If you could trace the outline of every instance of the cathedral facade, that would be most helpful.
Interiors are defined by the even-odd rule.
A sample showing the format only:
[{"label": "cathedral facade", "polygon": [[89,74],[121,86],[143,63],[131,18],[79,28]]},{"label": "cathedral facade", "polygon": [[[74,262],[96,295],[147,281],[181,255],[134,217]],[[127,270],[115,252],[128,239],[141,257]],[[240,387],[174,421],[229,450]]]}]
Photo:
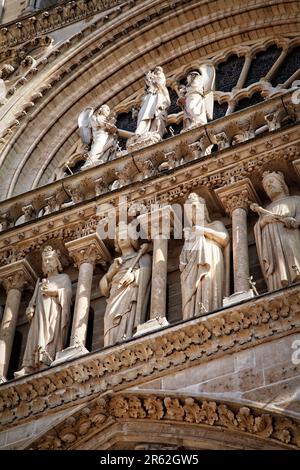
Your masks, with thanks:
[{"label": "cathedral facade", "polygon": [[0,380],[0,449],[94,450],[235,449],[294,450],[300,447],[299,403],[300,325],[300,32],[299,1],[286,0],[167,0],[36,0],[8,1],[0,7]]}]

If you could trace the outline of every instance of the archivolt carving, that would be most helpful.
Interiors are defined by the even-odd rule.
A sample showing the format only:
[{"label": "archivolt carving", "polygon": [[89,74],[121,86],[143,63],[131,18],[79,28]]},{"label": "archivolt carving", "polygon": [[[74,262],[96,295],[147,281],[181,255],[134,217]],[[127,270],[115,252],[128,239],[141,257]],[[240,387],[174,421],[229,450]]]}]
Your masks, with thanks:
[{"label": "archivolt carving", "polygon": [[[18,425],[28,417],[67,406],[74,402],[78,404],[89,396],[93,397],[109,390],[118,390],[133,384],[145,377],[154,378],[164,371],[181,369],[200,362],[206,362],[208,358],[221,356],[226,351],[232,353],[242,349],[285,334],[293,328],[293,332],[298,332],[300,325],[300,296],[299,285],[281,292],[272,293],[272,297],[260,298],[244,305],[225,310],[204,319],[197,319],[172,327],[165,331],[154,333],[149,337],[125,343],[110,350],[92,354],[72,364],[44,371],[37,377],[29,377],[14,385],[10,383],[2,385],[0,389],[0,397],[1,427],[12,426],[17,419]],[[163,413],[160,403],[147,401],[143,411],[135,406],[135,413],[140,415],[146,412],[150,416]],[[167,400],[164,405],[168,410],[168,419],[177,419],[182,412],[180,403]],[[245,422],[246,416],[239,415],[239,426],[246,426]],[[191,420],[193,408],[190,401],[186,405]],[[264,425],[258,421],[254,421],[253,428],[261,429]],[[224,419],[220,415],[219,409],[219,417],[226,423],[231,416],[224,412]],[[210,410],[210,421],[214,420],[214,410]],[[124,406],[120,406],[121,413],[126,413]],[[230,420],[235,426],[235,418]]]},{"label": "archivolt carving", "polygon": [[199,398],[173,395],[167,396],[162,395],[129,393],[131,394],[119,394],[98,399],[88,403],[83,408],[30,445],[30,449],[43,449],[52,450],[76,448],[80,448],[81,443],[88,440],[90,434],[107,432],[107,428],[112,422],[138,420],[151,420],[150,426],[156,421],[179,423],[185,423],[186,425],[213,426],[226,430],[240,432],[243,440],[243,433],[249,434],[261,439],[282,444],[287,444],[289,448],[300,448],[300,427],[298,423],[290,418],[285,418],[272,412],[238,404],[226,403]]}]

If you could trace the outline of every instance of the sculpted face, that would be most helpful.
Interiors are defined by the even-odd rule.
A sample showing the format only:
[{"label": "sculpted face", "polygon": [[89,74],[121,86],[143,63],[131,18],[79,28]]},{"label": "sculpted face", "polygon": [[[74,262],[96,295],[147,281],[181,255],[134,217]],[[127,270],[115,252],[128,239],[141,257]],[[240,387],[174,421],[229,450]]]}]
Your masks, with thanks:
[{"label": "sculpted face", "polygon": [[47,253],[45,253],[43,254],[42,263],[43,271],[45,275],[53,272],[57,270],[58,270],[58,266],[57,255],[55,251]]},{"label": "sculpted face", "polygon": [[110,108],[106,105],[104,105],[100,107],[99,114],[101,115],[105,115],[103,116],[108,117],[110,113]]},{"label": "sculpted face", "polygon": [[263,180],[263,186],[268,197],[272,200],[277,197],[281,195],[285,195],[285,191],[282,183],[279,178],[275,175],[271,173],[270,175],[266,176]]}]

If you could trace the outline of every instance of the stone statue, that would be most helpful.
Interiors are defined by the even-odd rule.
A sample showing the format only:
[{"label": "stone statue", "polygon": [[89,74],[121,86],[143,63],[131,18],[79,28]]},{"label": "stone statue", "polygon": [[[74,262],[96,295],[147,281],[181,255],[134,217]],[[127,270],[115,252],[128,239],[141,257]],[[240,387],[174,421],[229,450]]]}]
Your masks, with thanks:
[{"label": "stone statue", "polygon": [[193,71],[188,74],[187,79],[187,85],[180,88],[178,104],[182,106],[184,110],[183,126],[183,130],[187,130],[207,123],[209,118],[212,121],[213,117],[214,99],[213,92],[215,80],[215,70],[213,64],[204,64],[199,67],[199,71]]},{"label": "stone statue", "polygon": [[97,114],[94,112],[93,108],[87,108],[79,115],[78,122],[80,134],[82,141],[85,145],[90,146],[86,163],[80,168],[82,170],[98,164],[107,162],[110,159],[115,158],[117,147],[117,129],[114,123],[114,119],[110,117],[110,108],[106,105],[102,105]]},{"label": "stone statue", "polygon": [[222,307],[222,302],[224,297],[229,295],[229,258],[230,254],[229,235],[227,230],[221,221],[217,221],[211,222],[208,213],[205,200],[196,194],[191,192],[185,205],[185,214],[190,213],[189,222],[190,227],[185,228],[185,239],[183,248],[180,257],[181,285],[182,297],[183,319],[191,318]]},{"label": "stone statue", "polygon": [[107,306],[104,318],[104,346],[108,346],[129,338],[133,335],[135,328],[140,324],[144,323],[146,319],[147,307],[150,291],[151,267],[151,256],[147,254],[148,244],[143,244],[138,251],[137,241],[133,240],[127,235],[121,236],[121,232],[119,232],[115,242],[116,251],[121,253],[121,257],[116,258],[110,267],[107,273],[102,278],[99,285],[101,293],[107,297]]},{"label": "stone statue", "polygon": [[140,147],[153,144],[161,140],[165,132],[167,120],[167,110],[171,103],[169,93],[166,84],[166,79],[162,67],[158,66],[152,71],[147,72],[145,79],[145,93],[143,97],[140,109],[138,113],[137,122],[137,126],[134,137],[130,138],[127,143],[128,150],[133,150]]},{"label": "stone statue", "polygon": [[283,287],[300,280],[300,196],[290,196],[288,188],[281,172],[265,172],[263,175],[263,186],[266,193],[272,202],[265,209],[255,204],[251,204],[251,209],[260,215],[260,217],[254,228],[257,250],[262,271],[268,287],[269,291]]},{"label": "stone statue", "polygon": [[70,311],[72,292],[71,280],[67,274],[58,273],[63,270],[59,258],[59,252],[54,249],[50,246],[46,246],[42,253],[42,265],[43,271],[47,278],[37,282],[33,296],[26,311],[27,318],[31,322],[25,351],[22,363],[22,369],[14,374],[18,377],[33,372],[50,365],[54,360],[57,352],[63,350],[67,345],[67,337],[70,318]]}]

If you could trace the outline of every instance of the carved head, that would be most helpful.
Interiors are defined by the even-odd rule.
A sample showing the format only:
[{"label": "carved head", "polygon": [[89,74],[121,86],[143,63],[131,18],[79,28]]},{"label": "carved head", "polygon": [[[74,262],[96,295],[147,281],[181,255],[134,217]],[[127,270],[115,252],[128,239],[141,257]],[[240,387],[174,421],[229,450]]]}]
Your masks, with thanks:
[{"label": "carved head", "polygon": [[[197,224],[201,225],[202,223],[201,218],[204,218],[204,222],[210,222],[210,218],[207,207],[206,202],[206,200],[197,194],[193,192],[191,193],[190,193],[186,201],[186,205],[188,206],[186,208],[189,212],[190,208],[189,206],[195,207],[196,211],[196,214],[192,214],[192,225]],[[196,215],[196,219],[195,218]]]},{"label": "carved head", "polygon": [[136,251],[138,250],[139,246],[138,241],[131,238],[128,231],[128,227],[124,227],[124,229],[120,229],[120,227],[118,227],[116,232],[115,243],[115,248],[116,252],[121,253],[122,253],[124,249],[132,248]]},{"label": "carved head", "polygon": [[201,77],[201,73],[195,70],[194,70],[190,72],[187,77],[187,84],[189,85],[194,81],[197,79],[199,79]]},{"label": "carved head", "polygon": [[270,172],[268,171],[263,173],[263,178],[262,182],[264,190],[271,200],[272,200],[279,196],[285,196],[289,195],[289,190],[285,182],[283,173],[279,172]]},{"label": "carved head", "polygon": [[45,275],[50,274],[58,270],[58,271],[62,271],[63,269],[61,263],[59,259],[59,251],[54,249],[49,245],[47,245],[44,249],[42,253],[42,268]]},{"label": "carved head", "polygon": [[99,114],[106,116],[104,117],[109,117],[110,113],[110,109],[108,105],[102,105],[99,110]]}]

